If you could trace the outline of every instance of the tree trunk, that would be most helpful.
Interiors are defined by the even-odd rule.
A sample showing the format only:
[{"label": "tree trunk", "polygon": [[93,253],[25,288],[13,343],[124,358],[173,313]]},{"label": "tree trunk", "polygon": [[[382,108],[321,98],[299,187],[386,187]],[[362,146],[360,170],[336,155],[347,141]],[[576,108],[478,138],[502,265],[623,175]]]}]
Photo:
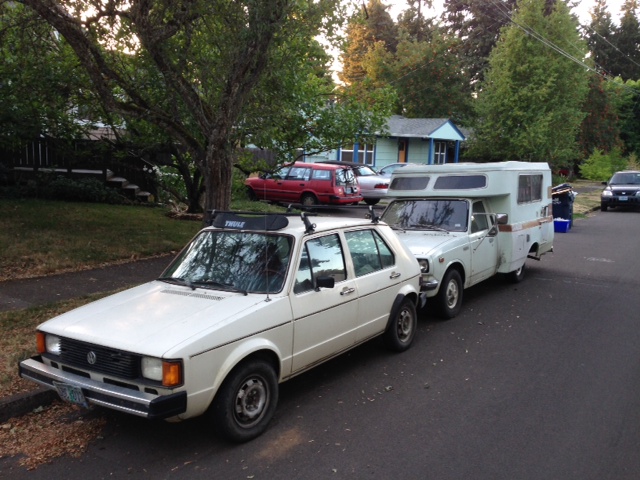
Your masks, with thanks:
[{"label": "tree trunk", "polygon": [[233,156],[232,151],[226,140],[218,140],[214,143],[211,143],[206,154],[204,172],[206,189],[204,193],[205,199],[205,213],[211,210],[229,210],[231,202],[232,172],[233,164]]}]

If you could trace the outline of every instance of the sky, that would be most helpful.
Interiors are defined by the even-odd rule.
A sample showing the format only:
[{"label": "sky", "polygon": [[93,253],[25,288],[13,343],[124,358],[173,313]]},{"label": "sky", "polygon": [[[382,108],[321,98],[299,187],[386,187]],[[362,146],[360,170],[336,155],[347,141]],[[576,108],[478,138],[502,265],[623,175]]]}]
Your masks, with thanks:
[{"label": "sky", "polygon": [[[581,0],[578,7],[573,10],[579,15],[580,23],[584,25],[590,23],[591,18],[589,12],[593,8],[594,2],[593,0]],[[608,0],[607,4],[608,10],[611,15],[613,20],[617,23],[621,7],[625,0]],[[383,1],[383,3],[393,4],[389,11],[394,21],[397,17],[397,16],[406,6],[405,0],[397,0],[386,2]],[[443,0],[433,0],[435,14],[439,15],[442,11]]]}]

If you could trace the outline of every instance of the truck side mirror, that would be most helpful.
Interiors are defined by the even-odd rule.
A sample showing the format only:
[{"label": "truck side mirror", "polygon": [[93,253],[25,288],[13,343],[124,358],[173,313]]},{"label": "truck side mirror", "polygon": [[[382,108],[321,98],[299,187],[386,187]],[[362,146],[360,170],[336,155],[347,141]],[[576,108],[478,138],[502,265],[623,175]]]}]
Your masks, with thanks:
[{"label": "truck side mirror", "polygon": [[499,225],[506,225],[508,222],[508,214],[507,214],[501,213],[503,214],[496,214],[496,223]]}]

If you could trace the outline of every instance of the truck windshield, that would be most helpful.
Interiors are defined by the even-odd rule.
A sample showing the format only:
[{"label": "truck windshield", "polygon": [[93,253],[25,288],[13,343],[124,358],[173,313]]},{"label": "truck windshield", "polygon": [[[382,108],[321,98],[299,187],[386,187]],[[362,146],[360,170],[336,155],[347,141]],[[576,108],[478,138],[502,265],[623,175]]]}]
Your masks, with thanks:
[{"label": "truck windshield", "polygon": [[440,229],[452,232],[463,232],[467,230],[469,205],[466,200],[438,199],[413,199],[409,200],[396,200],[391,203],[384,212],[381,219],[394,228],[420,230]]},{"label": "truck windshield", "polygon": [[168,268],[159,280],[184,284],[193,288],[202,288],[259,293],[274,293],[282,290],[292,249],[292,238],[288,236],[238,231],[203,231],[193,241]]}]

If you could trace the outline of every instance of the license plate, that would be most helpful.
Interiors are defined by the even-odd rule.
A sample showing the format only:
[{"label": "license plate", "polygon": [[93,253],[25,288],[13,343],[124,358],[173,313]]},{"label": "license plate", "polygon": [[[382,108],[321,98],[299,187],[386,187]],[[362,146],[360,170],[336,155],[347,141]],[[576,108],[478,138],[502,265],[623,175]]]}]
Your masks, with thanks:
[{"label": "license plate", "polygon": [[619,196],[618,201],[626,201],[629,199],[626,197],[620,197]]},{"label": "license plate", "polygon": [[71,385],[57,382],[53,382],[54,385],[60,397],[65,401],[75,404],[80,405],[86,408],[90,408],[89,407],[88,403],[81,389],[81,388]]}]

